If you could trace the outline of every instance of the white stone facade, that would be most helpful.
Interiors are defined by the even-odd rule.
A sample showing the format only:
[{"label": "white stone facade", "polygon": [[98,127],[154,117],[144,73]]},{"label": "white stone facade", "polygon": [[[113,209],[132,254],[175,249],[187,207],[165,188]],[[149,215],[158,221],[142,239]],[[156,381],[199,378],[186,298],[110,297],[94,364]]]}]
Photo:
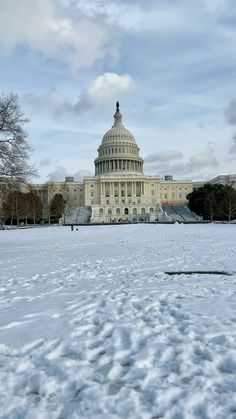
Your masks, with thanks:
[{"label": "white stone facade", "polygon": [[192,181],[177,181],[173,180],[172,176],[166,176],[164,180],[157,176],[146,176],[143,172],[143,160],[139,154],[139,148],[136,143],[134,136],[122,125],[122,116],[117,108],[114,118],[114,123],[112,127],[103,137],[102,142],[98,149],[98,156],[95,160],[95,177],[84,177],[84,205],[91,208],[91,222],[115,222],[120,221],[124,222],[147,221],[156,221],[163,217],[161,209],[161,203],[167,204],[176,203],[181,204],[186,203],[186,195],[192,191]]},{"label": "white stone facade", "polygon": [[230,186],[235,189],[236,189],[236,174],[229,174],[227,175],[219,175],[216,177],[208,181],[208,183],[215,184],[221,184]]},{"label": "white stone facade", "polygon": [[112,128],[106,132],[98,149],[98,157],[94,160],[95,168],[95,175],[90,177],[85,177],[82,183],[74,181],[73,177],[67,177],[64,182],[58,182],[48,183],[44,185],[35,185],[38,194],[45,205],[50,205],[50,203],[56,193],[61,193],[67,203],[67,214],[76,208],[86,207],[90,208],[91,214],[90,223],[101,223],[147,221],[154,222],[164,217],[160,204],[170,204],[172,203],[183,204],[187,202],[186,195],[192,191],[192,181],[179,181],[173,180],[172,176],[165,176],[164,180],[157,176],[148,176],[143,173],[143,160],[139,154],[139,150],[134,137],[130,131],[126,129],[122,123],[122,116],[117,107]]}]

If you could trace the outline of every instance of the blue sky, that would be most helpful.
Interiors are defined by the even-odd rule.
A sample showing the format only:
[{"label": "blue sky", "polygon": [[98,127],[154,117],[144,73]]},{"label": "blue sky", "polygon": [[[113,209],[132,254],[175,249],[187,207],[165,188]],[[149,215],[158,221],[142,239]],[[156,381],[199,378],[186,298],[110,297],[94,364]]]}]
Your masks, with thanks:
[{"label": "blue sky", "polygon": [[65,175],[76,175],[77,179],[89,172],[94,173],[93,162],[103,135],[112,125],[115,102],[119,100],[125,126],[132,131],[140,148],[140,153],[145,162],[144,167],[146,174],[161,175],[172,174],[177,179],[206,180],[219,174],[236,173],[236,8],[233,0],[42,0],[9,0],[2,3],[0,13],[0,92],[13,91],[19,95],[21,105],[30,122],[27,127],[30,143],[34,150],[31,159],[38,169],[40,177],[35,181],[63,180]]}]

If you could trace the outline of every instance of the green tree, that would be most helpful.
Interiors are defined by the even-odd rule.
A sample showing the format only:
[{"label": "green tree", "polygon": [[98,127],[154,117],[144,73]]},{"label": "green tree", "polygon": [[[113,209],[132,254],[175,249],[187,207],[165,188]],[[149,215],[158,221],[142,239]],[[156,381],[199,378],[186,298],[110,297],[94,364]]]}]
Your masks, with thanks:
[{"label": "green tree", "polygon": [[66,202],[63,197],[62,194],[55,194],[51,202],[50,207],[50,220],[55,222],[59,222],[59,220],[63,215],[65,210]]},{"label": "green tree", "polygon": [[213,185],[211,184],[206,184],[202,187],[197,189],[191,193],[186,196],[189,201],[189,208],[198,215],[202,216],[203,218],[211,221],[219,219],[223,219],[222,216],[222,202],[224,201],[226,190],[224,185],[218,184]]}]

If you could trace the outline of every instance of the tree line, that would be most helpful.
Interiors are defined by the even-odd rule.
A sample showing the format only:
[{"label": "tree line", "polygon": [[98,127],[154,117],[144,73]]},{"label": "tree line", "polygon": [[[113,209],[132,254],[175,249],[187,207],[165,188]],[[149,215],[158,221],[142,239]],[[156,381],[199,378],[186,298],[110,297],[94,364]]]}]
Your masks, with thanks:
[{"label": "tree line", "polygon": [[15,190],[8,193],[2,205],[1,211],[2,215],[1,217],[5,224],[16,225],[18,226],[22,224],[38,224],[43,222],[52,223],[58,223],[60,219],[63,215],[65,210],[66,202],[61,194],[55,194],[51,202],[47,208],[47,216],[46,220],[43,216],[43,205],[41,201],[36,192],[37,191],[32,190],[28,192],[22,192],[18,190]]},{"label": "tree line", "polygon": [[204,186],[197,189],[187,195],[190,210],[194,212],[205,220],[213,221],[222,220],[230,221],[236,218],[236,190],[231,187],[231,186],[219,184],[205,184]]}]

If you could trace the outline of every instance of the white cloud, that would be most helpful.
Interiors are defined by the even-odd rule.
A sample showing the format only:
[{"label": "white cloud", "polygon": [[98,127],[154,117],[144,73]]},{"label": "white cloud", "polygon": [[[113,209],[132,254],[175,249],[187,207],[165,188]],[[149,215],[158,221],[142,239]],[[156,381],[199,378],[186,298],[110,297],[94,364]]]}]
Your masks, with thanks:
[{"label": "white cloud", "polygon": [[116,56],[117,52],[117,44],[113,42],[114,38],[108,29],[100,22],[82,15],[73,17],[67,9],[61,7],[59,2],[52,0],[8,0],[1,3],[0,24],[0,52],[8,51],[20,44],[28,46],[32,49],[40,52],[47,57],[56,59],[67,64],[74,70],[83,67],[89,67],[108,56]]},{"label": "white cloud", "polygon": [[151,31],[159,33],[172,33],[178,30],[182,31],[184,26],[189,21],[185,19],[185,13],[186,7],[181,7],[181,3],[175,7],[173,3],[169,5],[167,1],[163,2],[158,2],[158,6],[153,4],[149,8],[147,3],[138,3],[134,1],[130,2],[112,2],[109,0],[90,0],[86,2],[83,0],[74,0],[68,3],[73,4],[76,9],[90,17],[101,16],[107,24],[115,27],[119,27],[127,31],[137,32],[146,31]]},{"label": "white cloud", "polygon": [[131,90],[135,84],[131,76],[127,74],[121,75],[114,73],[107,72],[103,75],[98,77],[90,84],[85,95],[87,99],[90,103],[99,104],[99,105],[105,102],[108,103],[114,102],[118,95],[122,94],[124,92]]},{"label": "white cloud", "polygon": [[62,117],[65,114],[72,113],[77,115],[82,112],[96,107],[113,105],[124,94],[126,94],[135,87],[135,83],[131,76],[127,74],[120,75],[116,73],[108,72],[99,76],[93,80],[91,82],[81,93],[77,101],[76,100],[73,104],[64,98],[54,89],[44,95],[39,96],[31,93],[23,96],[23,103],[32,111],[36,113],[41,112],[48,112],[58,118]]}]

